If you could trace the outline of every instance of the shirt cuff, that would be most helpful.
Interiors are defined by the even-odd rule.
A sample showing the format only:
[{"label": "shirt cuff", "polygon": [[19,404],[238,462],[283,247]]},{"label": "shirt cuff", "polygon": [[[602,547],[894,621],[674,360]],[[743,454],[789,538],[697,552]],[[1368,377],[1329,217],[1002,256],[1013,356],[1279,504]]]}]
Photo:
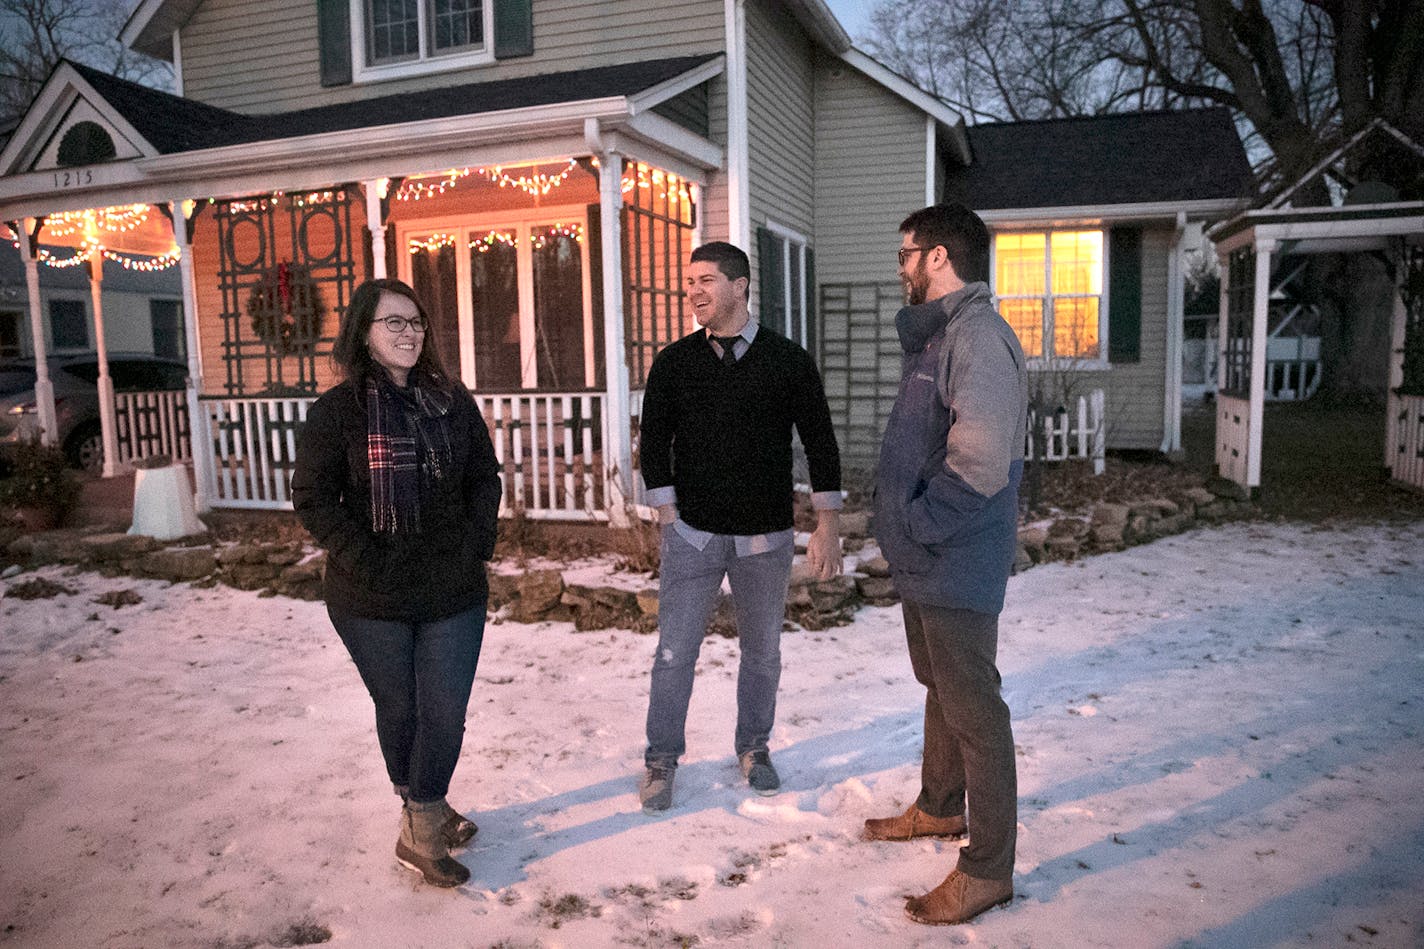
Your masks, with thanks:
[{"label": "shirt cuff", "polygon": [[676,503],[676,489],[674,485],[667,485],[659,487],[647,489],[644,495],[644,503],[651,507],[660,507],[664,505]]},{"label": "shirt cuff", "polygon": [[840,510],[843,506],[843,499],[841,491],[834,490],[830,491],[811,492],[811,503],[814,510]]}]

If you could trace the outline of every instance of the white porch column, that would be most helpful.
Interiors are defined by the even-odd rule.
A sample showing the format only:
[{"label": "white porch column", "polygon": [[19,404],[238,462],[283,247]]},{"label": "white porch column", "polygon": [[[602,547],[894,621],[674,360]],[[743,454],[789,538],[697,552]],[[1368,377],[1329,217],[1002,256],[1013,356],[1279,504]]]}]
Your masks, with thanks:
[{"label": "white porch column", "polygon": [[170,203],[170,219],[176,244],[179,249],[179,272],[183,298],[183,320],[188,369],[188,384],[185,392],[190,431],[190,448],[195,484],[195,507],[199,514],[210,512],[215,481],[214,476],[213,442],[208,431],[208,418],[199,397],[204,388],[198,321],[197,293],[192,254],[191,223],[196,211],[196,202],[184,199],[172,199]]},{"label": "white porch column", "polygon": [[727,135],[726,169],[728,210],[728,240],[749,254],[753,253],[749,193],[749,148],[746,29],[745,0],[724,0],[724,22],[726,55]]},{"label": "white porch column", "polygon": [[1168,257],[1168,285],[1167,322],[1165,343],[1166,351],[1163,432],[1160,450],[1163,454],[1170,455],[1181,451],[1182,387],[1182,360],[1184,329],[1185,280],[1183,270],[1183,258],[1188,238],[1188,224],[1184,212],[1178,212],[1173,242]]},{"label": "white porch column", "polygon": [[1267,354],[1267,329],[1270,300],[1272,255],[1277,243],[1270,239],[1257,240],[1256,248],[1249,406],[1249,434],[1246,488],[1251,489],[1260,486],[1260,480]]},{"label": "white porch column", "polygon": [[602,247],[603,295],[606,389],[605,410],[606,422],[603,447],[609,524],[615,527],[628,527],[628,503],[632,496],[631,421],[623,303],[624,282],[621,249],[622,245],[621,225],[623,157],[617,150],[605,149],[600,153],[600,227]]},{"label": "white porch column", "polygon": [[11,222],[18,241],[25,270],[30,316],[32,348],[36,366],[36,399],[40,430],[40,439],[43,444],[57,445],[57,418],[53,386],[48,367],[44,317],[40,293],[38,269],[38,232],[43,220],[27,219]]},{"label": "white porch column", "polygon": [[102,476],[107,479],[116,475],[118,450],[117,441],[115,397],[113,384],[109,369],[102,305],[103,258],[101,250],[95,249],[88,262],[92,307],[92,318],[98,365],[98,373],[96,384],[98,391],[103,456]]},{"label": "white porch column", "polygon": [[383,279],[387,277],[386,223],[383,218],[381,204],[391,181],[387,177],[363,182],[367,217],[367,228],[371,236],[372,244],[372,279]]}]

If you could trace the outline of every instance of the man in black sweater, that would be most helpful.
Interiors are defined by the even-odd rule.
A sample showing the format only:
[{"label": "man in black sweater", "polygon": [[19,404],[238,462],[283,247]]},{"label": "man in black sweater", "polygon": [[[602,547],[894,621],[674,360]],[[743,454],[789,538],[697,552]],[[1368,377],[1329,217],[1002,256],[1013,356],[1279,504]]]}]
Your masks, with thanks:
[{"label": "man in black sweater", "polygon": [[792,430],[799,435],[807,457],[817,526],[808,544],[807,561],[814,574],[825,580],[841,572],[838,514],[841,505],[839,453],[819,373],[805,349],[753,320],[748,309],[750,270],[747,254],[729,243],[713,242],[693,250],[687,278],[687,298],[703,328],[664,348],[651,366],[642,407],[640,456],[648,503],[658,509],[662,528],[658,646],[652,673],[644,773],[639,792],[644,811],[654,813],[671,807],[675,769],[685,749],[685,721],[693,684],[695,663],[725,575],[731,587],[740,644],[735,751],[751,789],[768,796],[781,787],[768,750],[780,673],[780,636],[793,554]]}]

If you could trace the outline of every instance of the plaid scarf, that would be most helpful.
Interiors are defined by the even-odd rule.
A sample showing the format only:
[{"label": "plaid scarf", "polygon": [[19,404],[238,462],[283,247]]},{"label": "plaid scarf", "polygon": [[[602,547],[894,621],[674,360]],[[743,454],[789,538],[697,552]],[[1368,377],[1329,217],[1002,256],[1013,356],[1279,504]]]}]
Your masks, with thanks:
[{"label": "plaid scarf", "polygon": [[434,386],[412,378],[408,389],[399,389],[381,373],[368,378],[366,388],[368,461],[371,478],[371,506],[373,530],[377,533],[415,533],[421,530],[420,512],[422,488],[447,476],[452,462],[448,414],[452,404],[452,397]]}]

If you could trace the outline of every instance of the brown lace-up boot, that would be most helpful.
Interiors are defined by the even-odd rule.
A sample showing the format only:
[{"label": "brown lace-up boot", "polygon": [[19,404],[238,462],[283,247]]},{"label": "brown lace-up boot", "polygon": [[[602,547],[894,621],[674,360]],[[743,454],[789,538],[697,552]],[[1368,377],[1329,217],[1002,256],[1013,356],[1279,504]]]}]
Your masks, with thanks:
[{"label": "brown lace-up boot", "polygon": [[936,837],[961,838],[967,834],[966,820],[962,815],[940,818],[926,814],[918,808],[917,804],[913,804],[902,814],[895,817],[865,820],[862,839],[874,841],[904,841],[919,837]]},{"label": "brown lace-up boot", "polygon": [[906,902],[906,912],[910,919],[923,924],[940,925],[964,923],[988,909],[1010,902],[1013,897],[1012,880],[990,880],[971,877],[956,869],[938,886],[924,896],[909,898]]},{"label": "brown lace-up boot", "polygon": [[427,803],[407,802],[402,812],[400,836],[396,846],[396,857],[401,864],[421,873],[426,883],[441,887],[453,887],[461,885],[469,879],[470,873],[466,867],[449,856],[444,831],[446,802],[442,800]]}]

